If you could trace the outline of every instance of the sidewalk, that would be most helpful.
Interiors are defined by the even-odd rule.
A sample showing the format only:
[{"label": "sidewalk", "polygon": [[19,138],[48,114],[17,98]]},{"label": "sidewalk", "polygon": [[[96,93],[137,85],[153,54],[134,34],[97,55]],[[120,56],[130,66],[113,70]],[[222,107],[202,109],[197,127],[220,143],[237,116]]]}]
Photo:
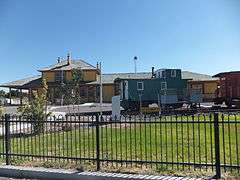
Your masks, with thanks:
[{"label": "sidewalk", "polygon": [[117,180],[138,179],[159,180],[199,180],[201,179],[186,177],[182,177],[164,176],[144,175],[128,174],[114,173],[92,172],[80,172],[72,170],[55,169],[43,168],[22,167],[20,166],[0,166],[0,176],[5,177],[17,178],[36,179],[54,179],[63,180],[67,179],[76,180],[82,179],[91,180],[106,180],[110,179]]}]

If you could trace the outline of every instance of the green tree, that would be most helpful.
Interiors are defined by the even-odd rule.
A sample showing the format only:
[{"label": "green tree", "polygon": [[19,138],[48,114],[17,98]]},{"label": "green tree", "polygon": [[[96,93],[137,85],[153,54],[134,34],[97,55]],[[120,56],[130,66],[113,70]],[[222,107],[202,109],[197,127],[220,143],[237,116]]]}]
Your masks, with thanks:
[{"label": "green tree", "polygon": [[34,121],[33,125],[35,134],[39,134],[39,133],[43,132],[44,128],[44,122],[50,114],[48,113],[47,115],[47,95],[48,87],[45,79],[44,78],[42,82],[43,86],[43,87],[41,91],[39,92],[33,92],[33,99],[27,104],[18,108],[18,112],[24,117],[28,119],[30,119]]},{"label": "green tree", "polygon": [[82,69],[78,68],[77,69],[73,69],[72,72],[72,78],[71,83],[76,86],[81,84],[84,80],[84,75]]},{"label": "green tree", "polygon": [[71,105],[79,104],[81,103],[80,90],[80,85],[83,83],[84,79],[84,75],[82,69],[78,68],[72,70],[72,79],[69,81],[60,85],[62,86],[59,89],[60,93],[59,94],[64,97],[64,104],[73,104]]},{"label": "green tree", "polygon": [[78,68],[79,69],[73,69],[72,72],[72,79],[70,83],[71,83],[73,88],[72,89],[72,93],[74,96],[75,103],[72,104],[79,104],[81,103],[80,88],[81,84],[83,84],[84,80],[84,75],[82,69]]},{"label": "green tree", "polygon": [[0,105],[0,117],[3,116],[4,112],[4,108]]},{"label": "green tree", "polygon": [[5,97],[6,93],[4,90],[0,90],[0,97]]}]

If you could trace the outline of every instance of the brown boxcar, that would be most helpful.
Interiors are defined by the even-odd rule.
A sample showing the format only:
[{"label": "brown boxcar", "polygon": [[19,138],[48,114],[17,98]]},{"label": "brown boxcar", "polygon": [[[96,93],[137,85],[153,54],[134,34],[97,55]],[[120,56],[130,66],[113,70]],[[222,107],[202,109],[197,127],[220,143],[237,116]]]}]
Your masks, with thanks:
[{"label": "brown boxcar", "polygon": [[219,77],[220,79],[220,86],[219,84],[217,91],[216,89],[216,94],[215,103],[217,104],[221,104],[224,102],[228,107],[232,107],[234,105],[238,107],[240,107],[240,71],[232,71],[230,72],[225,72],[214,75],[213,77]]}]

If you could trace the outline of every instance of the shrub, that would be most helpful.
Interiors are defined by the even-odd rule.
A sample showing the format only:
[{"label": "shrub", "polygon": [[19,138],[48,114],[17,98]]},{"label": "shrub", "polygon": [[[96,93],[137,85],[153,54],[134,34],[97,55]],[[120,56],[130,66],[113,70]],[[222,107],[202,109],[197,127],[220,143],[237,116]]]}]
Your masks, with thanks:
[{"label": "shrub", "polygon": [[48,114],[47,113],[47,93],[48,87],[45,79],[42,80],[43,87],[41,91],[39,92],[34,92],[33,95],[33,99],[27,104],[18,108],[18,112],[20,113],[22,117],[29,119],[31,119],[34,121],[33,125],[34,133],[37,134],[43,132],[44,128],[44,121],[48,118],[46,117],[50,115]]},{"label": "shrub", "polygon": [[4,109],[1,105],[0,107],[0,115],[1,117],[4,113]]}]

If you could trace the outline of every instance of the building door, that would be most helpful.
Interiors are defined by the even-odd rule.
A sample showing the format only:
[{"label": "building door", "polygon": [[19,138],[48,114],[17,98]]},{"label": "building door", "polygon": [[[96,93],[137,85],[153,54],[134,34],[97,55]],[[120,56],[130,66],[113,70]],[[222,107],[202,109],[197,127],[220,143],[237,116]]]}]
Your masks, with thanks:
[{"label": "building door", "polygon": [[232,86],[229,86],[229,97],[232,98],[233,94],[233,90]]}]

